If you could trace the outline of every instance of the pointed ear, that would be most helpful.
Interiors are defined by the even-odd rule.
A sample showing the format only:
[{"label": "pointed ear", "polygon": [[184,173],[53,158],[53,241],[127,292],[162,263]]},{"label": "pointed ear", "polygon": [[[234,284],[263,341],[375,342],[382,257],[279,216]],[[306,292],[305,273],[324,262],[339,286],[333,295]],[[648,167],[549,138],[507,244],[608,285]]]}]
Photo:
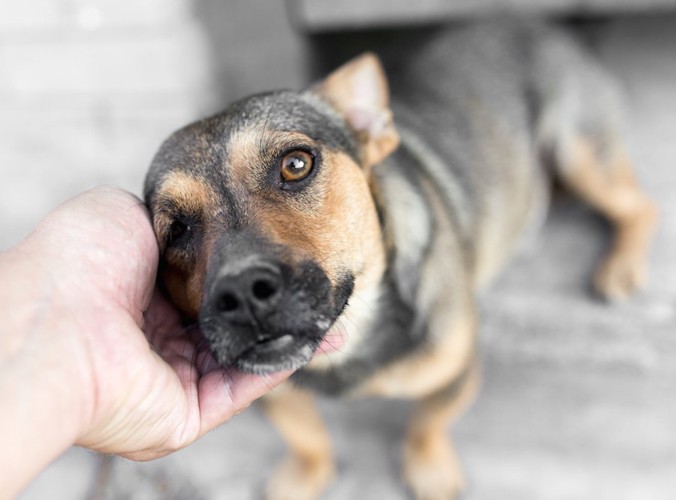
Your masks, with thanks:
[{"label": "pointed ear", "polygon": [[399,145],[399,135],[394,126],[392,113],[389,107],[389,92],[386,75],[378,57],[372,53],[366,53],[344,64],[312,89],[326,99],[338,110],[355,133],[360,143],[362,158],[365,167],[369,167],[380,162],[393,152]]}]

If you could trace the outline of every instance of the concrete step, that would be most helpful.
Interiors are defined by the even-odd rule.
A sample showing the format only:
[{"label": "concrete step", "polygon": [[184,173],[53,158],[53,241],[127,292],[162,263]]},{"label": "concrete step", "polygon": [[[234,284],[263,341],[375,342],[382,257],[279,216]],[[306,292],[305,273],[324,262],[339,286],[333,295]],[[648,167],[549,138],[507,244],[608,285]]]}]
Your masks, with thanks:
[{"label": "concrete step", "polygon": [[482,345],[486,351],[503,358],[548,363],[552,366],[573,366],[601,370],[619,368],[627,368],[663,374],[672,378],[676,376],[676,310],[674,302],[673,262],[652,256],[650,279],[645,289],[623,303],[608,303],[596,295],[591,288],[592,275],[611,241],[611,233],[607,224],[575,200],[566,200],[554,208],[535,246],[515,261],[481,299],[482,325]]},{"label": "concrete step", "polygon": [[[673,380],[628,369],[599,371],[594,369],[506,360],[489,354],[485,358],[484,386],[476,403],[451,431],[468,480],[467,499],[573,500],[586,499],[640,500],[671,500],[676,487],[676,437],[672,426],[676,418]],[[252,408],[189,448],[167,458],[149,463],[134,463],[115,459],[108,481],[98,491],[106,499],[142,498],[147,499],[259,499],[265,478],[284,455],[284,444],[256,408]],[[323,399],[320,404],[333,438],[340,473],[324,498],[328,500],[360,499],[373,500],[408,498],[399,475],[401,442],[410,408],[409,403],[377,400],[343,403]],[[47,498],[85,498],[92,490],[94,457],[88,452],[74,449],[53,465],[21,498],[25,500]],[[58,479],[65,477],[75,479],[66,483]]]},{"label": "concrete step", "polygon": [[338,2],[331,0],[288,0],[295,22],[308,32],[320,32],[418,25],[486,16],[495,16],[496,12],[508,15],[551,15],[590,14],[594,15],[613,14],[633,14],[657,10],[674,11],[676,4],[673,0],[568,0],[510,0],[510,2],[498,2],[494,0],[457,0],[450,2],[443,0],[421,0],[414,2],[406,0],[374,0],[367,2],[359,0],[345,0]]}]

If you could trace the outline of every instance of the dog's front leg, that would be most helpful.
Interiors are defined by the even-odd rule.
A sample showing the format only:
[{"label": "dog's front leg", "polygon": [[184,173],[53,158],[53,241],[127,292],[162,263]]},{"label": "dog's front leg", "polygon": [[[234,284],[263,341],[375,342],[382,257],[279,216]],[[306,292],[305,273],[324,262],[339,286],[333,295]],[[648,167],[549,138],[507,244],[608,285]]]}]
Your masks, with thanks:
[{"label": "dog's front leg", "polygon": [[448,425],[461,414],[475,396],[478,386],[479,373],[477,361],[472,361],[465,371],[446,387],[418,401],[406,437],[403,460],[403,471],[404,477],[416,500],[453,500],[464,488],[463,474],[448,436]]},{"label": "dog's front leg", "polygon": [[306,500],[318,498],[334,476],[335,470],[328,433],[315,406],[314,398],[306,391],[293,387],[289,382],[274,390],[263,399],[263,407],[268,417],[281,434],[290,449],[290,454],[277,468],[268,482],[266,489],[266,499],[271,500]]}]

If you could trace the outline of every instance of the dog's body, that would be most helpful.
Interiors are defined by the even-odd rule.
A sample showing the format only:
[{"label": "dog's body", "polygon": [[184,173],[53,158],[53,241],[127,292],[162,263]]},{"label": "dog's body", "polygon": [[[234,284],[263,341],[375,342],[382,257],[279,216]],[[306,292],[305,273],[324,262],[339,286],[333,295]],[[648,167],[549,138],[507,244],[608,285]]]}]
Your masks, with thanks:
[{"label": "dog's body", "polygon": [[[350,62],[308,91],[264,94],[240,101],[224,113],[185,128],[165,143],[154,163],[146,183],[146,194],[165,260],[162,275],[171,297],[189,317],[198,317],[217,360],[255,373],[307,365],[294,375],[293,381],[266,397],[268,414],[288,441],[294,453],[273,478],[267,491],[270,498],[316,498],[333,474],[329,442],[306,388],[334,395],[374,395],[416,399],[419,403],[405,444],[404,475],[416,498],[451,498],[463,485],[445,428],[471,397],[477,383],[475,297],[530,231],[536,229],[546,210],[550,173],[609,218],[617,227],[616,241],[594,280],[598,291],[609,298],[624,298],[640,284],[656,211],[634,181],[621,137],[618,96],[611,79],[568,37],[545,25],[489,23],[446,33],[424,42],[409,58],[398,54],[391,71],[391,98],[378,60],[369,54]],[[338,350],[310,359],[323,338],[343,341]]]}]

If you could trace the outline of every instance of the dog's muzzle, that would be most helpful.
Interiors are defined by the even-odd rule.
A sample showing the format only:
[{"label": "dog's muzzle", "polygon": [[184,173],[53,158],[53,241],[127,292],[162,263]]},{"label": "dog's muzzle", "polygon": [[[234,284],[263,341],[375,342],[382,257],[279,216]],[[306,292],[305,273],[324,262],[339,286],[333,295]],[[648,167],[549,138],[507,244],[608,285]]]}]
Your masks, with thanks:
[{"label": "dog's muzzle", "polygon": [[260,239],[240,235],[222,240],[217,246],[218,252],[210,266],[205,283],[200,318],[201,329],[211,348],[213,355],[222,366],[233,366],[250,373],[265,373],[298,368],[308,363],[321,341],[345,305],[348,296],[338,297],[324,271],[315,263],[309,260],[291,266],[280,256],[283,250]]}]

